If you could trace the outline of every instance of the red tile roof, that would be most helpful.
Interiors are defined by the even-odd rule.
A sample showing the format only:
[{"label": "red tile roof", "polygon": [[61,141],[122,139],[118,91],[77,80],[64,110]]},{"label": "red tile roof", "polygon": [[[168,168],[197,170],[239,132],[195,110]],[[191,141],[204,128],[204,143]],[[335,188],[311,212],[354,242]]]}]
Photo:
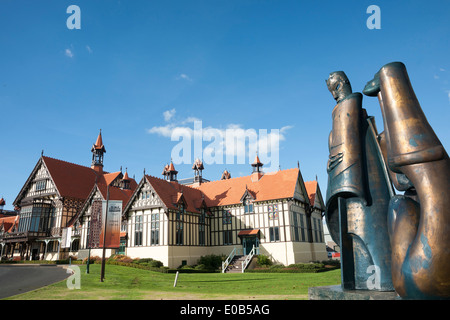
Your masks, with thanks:
[{"label": "red tile roof", "polygon": [[108,185],[110,185],[109,192],[109,200],[122,200],[122,210],[126,207],[138,185],[134,179],[128,179],[130,182],[130,189],[122,189],[111,185],[114,181],[114,180],[120,176],[121,172],[120,172],[108,173],[103,175],[99,177],[97,181],[91,189],[90,195],[87,196],[85,201],[80,212],[70,220],[69,225],[72,225],[83,216],[85,210],[88,206],[96,190],[100,192],[102,196],[106,201],[108,192]]},{"label": "red tile roof", "polygon": [[174,181],[170,182],[165,180],[148,175],[144,176],[168,209],[178,210],[177,202],[181,199],[181,193],[186,203],[186,210],[190,212],[199,213],[199,203],[201,204],[202,197],[202,193],[198,190],[194,188],[188,186],[182,185]]},{"label": "red tile roof", "polygon": [[18,225],[19,219],[19,215],[15,215],[17,216],[11,216],[1,217],[0,220],[0,228],[3,226],[5,232],[7,233],[11,232],[14,226],[17,225]]},{"label": "red tile roof", "polygon": [[311,206],[314,206],[315,202],[316,193],[317,189],[317,185],[318,185],[317,181],[308,181],[310,182],[305,182],[305,187],[308,194],[308,196],[310,203]]},{"label": "red tile roof", "polygon": [[[110,186],[109,191],[110,194],[109,197],[110,200],[122,200],[122,207],[125,208],[133,193],[137,187],[137,184],[134,179],[129,179],[130,181],[130,189],[122,189],[118,187],[116,187]],[[107,192],[108,190],[107,185],[111,183],[114,180],[112,180],[107,184],[103,182],[98,182],[96,185],[101,193],[104,199],[107,199]]]},{"label": "red tile roof", "polygon": [[59,196],[80,199],[86,199],[99,176],[92,168],[83,166],[52,158],[45,156],[41,156],[57,189],[60,195]]},{"label": "red tile roof", "polygon": [[[263,175],[259,180],[252,179],[252,175],[209,182],[205,182],[198,186],[188,186],[147,175],[145,177],[167,208],[177,210],[180,199],[184,199],[187,211],[198,213],[203,201],[207,207],[212,207],[228,205],[240,204],[243,196],[245,192],[250,193],[256,201],[264,201],[290,198],[294,197],[296,187],[300,172],[298,168],[281,170]],[[316,192],[317,186],[317,181],[304,183],[308,186],[308,193],[310,201],[314,204],[313,198]]]},{"label": "red tile roof", "polygon": [[197,187],[205,196],[205,201],[208,207],[221,206],[226,205],[239,204],[242,196],[247,188],[251,194],[255,196],[255,201],[262,201],[289,198],[293,198],[299,174],[299,169],[294,169],[281,170],[271,173],[265,173],[260,180],[252,179],[252,175],[221,180],[203,183]]},{"label": "red tile roof", "polygon": [[251,229],[247,230],[241,230],[238,234],[238,236],[255,235],[257,235],[259,233],[260,229]]}]

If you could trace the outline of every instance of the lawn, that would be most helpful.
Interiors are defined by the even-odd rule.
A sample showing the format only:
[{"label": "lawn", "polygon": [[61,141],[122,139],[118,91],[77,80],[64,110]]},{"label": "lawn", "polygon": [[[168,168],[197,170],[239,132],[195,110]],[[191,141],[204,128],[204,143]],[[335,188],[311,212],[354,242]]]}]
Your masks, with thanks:
[{"label": "lawn", "polygon": [[257,300],[308,299],[308,287],[315,286],[334,285],[340,283],[340,270],[335,270],[318,273],[251,273],[237,274],[205,273],[199,274],[179,273],[177,285],[174,289],[175,274],[162,273],[115,265],[106,265],[105,281],[100,283],[100,264],[91,264],[90,273],[86,274],[86,265],[80,265],[81,274],[80,289],[67,289],[66,280],[34,291],[12,297],[8,299],[29,300],[37,299],[44,300],[80,300],[84,299],[93,300],[162,300],[199,300],[204,299],[213,300],[217,299],[238,300],[259,299]]}]

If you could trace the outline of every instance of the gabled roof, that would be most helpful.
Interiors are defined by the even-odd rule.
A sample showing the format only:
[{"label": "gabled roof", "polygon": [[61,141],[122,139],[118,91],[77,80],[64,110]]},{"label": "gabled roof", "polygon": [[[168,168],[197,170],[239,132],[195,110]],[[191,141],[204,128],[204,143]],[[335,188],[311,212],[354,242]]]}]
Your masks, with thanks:
[{"label": "gabled roof", "polygon": [[201,192],[194,188],[188,186],[182,185],[172,180],[172,182],[148,175],[145,175],[145,177],[148,182],[153,188],[165,206],[169,209],[177,210],[178,208],[177,204],[181,197],[181,194],[185,202],[187,211],[196,213],[200,213],[200,205],[203,197]]},{"label": "gabled roof", "polygon": [[22,198],[25,194],[29,185],[36,173],[43,164],[47,170],[59,196],[63,197],[79,199],[86,199],[99,175],[91,168],[52,158],[45,156],[41,156],[29,177],[16,198],[13,204],[17,206]]},{"label": "gabled roof", "polygon": [[98,177],[98,174],[91,168],[44,156],[41,156],[60,196],[79,199],[86,199]]},{"label": "gabled roof", "polygon": [[325,206],[322,197],[319,185],[317,181],[307,181],[309,182],[305,182],[306,191],[307,191],[311,207],[314,207],[323,210],[325,210]]},{"label": "gabled roof", "polygon": [[91,191],[78,214],[73,218],[69,224],[70,225],[74,223],[82,217],[91,202],[97,191],[101,194],[102,198],[105,200],[107,199],[108,189],[108,185],[110,185],[109,190],[109,200],[121,200],[123,211],[130,200],[133,194],[137,187],[137,183],[134,179],[128,178],[130,182],[130,189],[124,189],[111,185],[117,178],[120,179],[122,178],[120,170],[119,172],[109,173],[104,175],[100,177],[91,190]]},{"label": "gabled roof", "polygon": [[19,215],[15,215],[17,216],[11,216],[1,217],[0,220],[0,230],[2,230],[2,228],[5,233],[8,233],[12,231],[13,227],[18,225],[19,219]]},{"label": "gabled roof", "polygon": [[205,200],[208,207],[239,204],[243,195],[246,191],[246,189],[250,190],[256,201],[262,201],[289,198],[293,198],[299,175],[299,168],[276,171],[272,173],[267,173],[258,180],[252,180],[251,175],[209,182],[204,183],[197,187],[205,196]]},{"label": "gabled roof", "polygon": [[[150,184],[167,209],[178,210],[178,204],[181,200],[185,203],[187,212],[200,213],[200,209],[203,205],[209,208],[213,207],[229,205],[241,204],[244,196],[250,195],[256,201],[265,201],[283,199],[298,198],[295,194],[299,192],[308,201],[308,195],[299,168],[293,169],[281,170],[263,175],[261,179],[257,180],[252,180],[251,175],[247,176],[207,182],[201,184],[197,186],[190,186],[182,185],[177,182],[173,181],[172,182],[149,175],[145,175],[128,204],[124,211],[128,211],[140,188],[147,182]],[[315,195],[320,193],[317,182],[313,182]]]}]

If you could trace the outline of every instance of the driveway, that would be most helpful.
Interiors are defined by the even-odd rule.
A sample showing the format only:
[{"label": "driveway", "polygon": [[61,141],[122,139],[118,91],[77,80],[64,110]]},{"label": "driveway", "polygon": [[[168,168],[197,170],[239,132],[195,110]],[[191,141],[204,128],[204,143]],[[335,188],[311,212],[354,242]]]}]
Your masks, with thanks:
[{"label": "driveway", "polygon": [[61,281],[69,277],[71,274],[67,273],[67,270],[59,266],[53,265],[4,265],[0,265],[0,299],[30,291],[53,283]]}]

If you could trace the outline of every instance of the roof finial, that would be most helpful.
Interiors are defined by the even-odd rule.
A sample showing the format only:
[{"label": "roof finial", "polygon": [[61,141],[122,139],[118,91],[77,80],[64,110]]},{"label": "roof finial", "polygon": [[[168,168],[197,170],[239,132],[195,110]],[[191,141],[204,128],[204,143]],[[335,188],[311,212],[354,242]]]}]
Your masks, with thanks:
[{"label": "roof finial", "polygon": [[41,151],[41,158],[43,156],[44,152],[43,148]]},{"label": "roof finial", "polygon": [[297,161],[297,165],[299,169],[299,161]]}]

